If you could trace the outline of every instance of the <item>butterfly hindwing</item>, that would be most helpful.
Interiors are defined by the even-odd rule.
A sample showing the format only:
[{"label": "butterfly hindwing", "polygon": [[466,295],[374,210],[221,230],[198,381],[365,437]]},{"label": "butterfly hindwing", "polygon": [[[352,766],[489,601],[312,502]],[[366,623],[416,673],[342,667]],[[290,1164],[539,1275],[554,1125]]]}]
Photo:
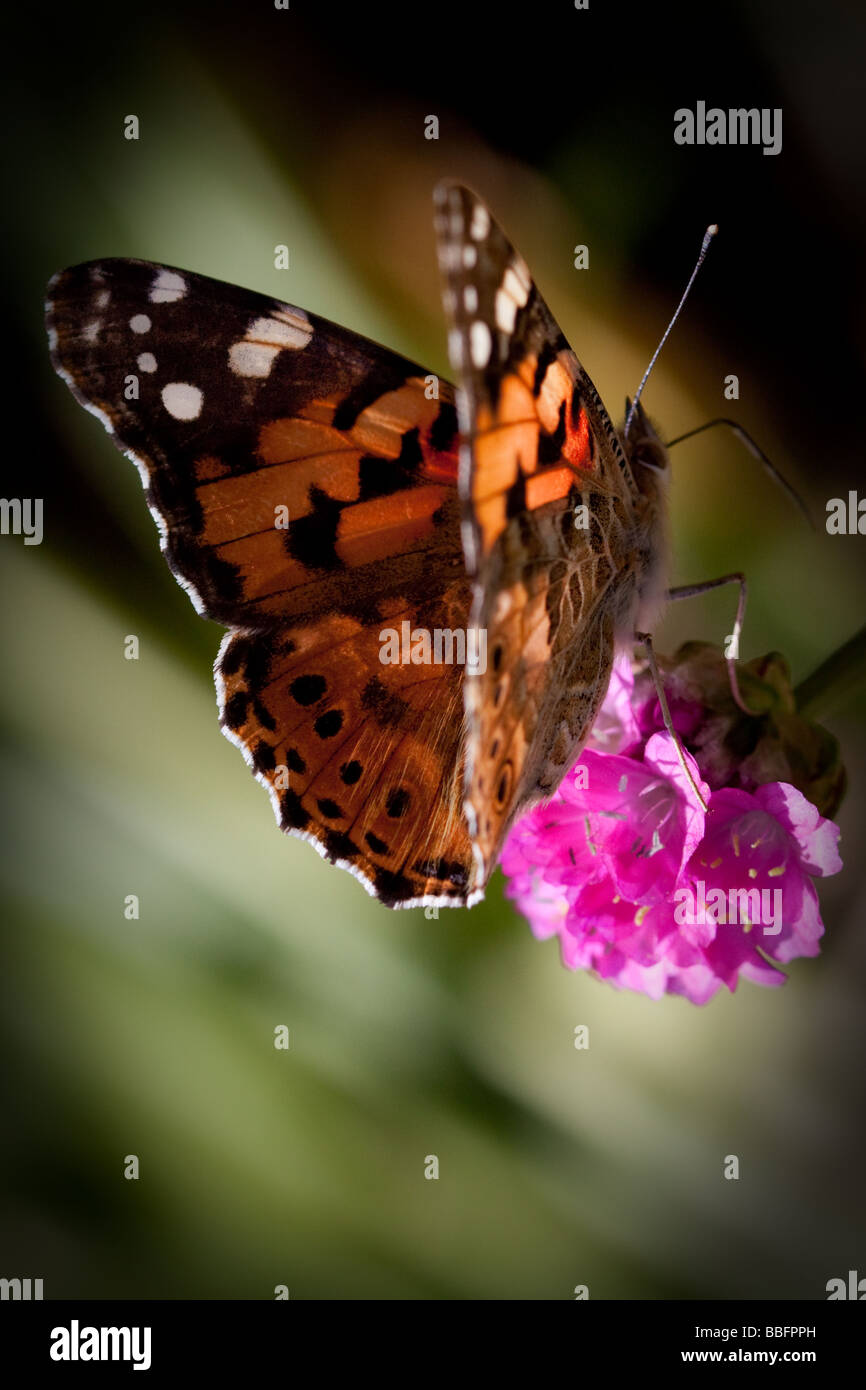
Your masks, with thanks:
[{"label": "butterfly hindwing", "polygon": [[282,828],[308,838],[331,860],[351,869],[389,905],[466,901],[479,892],[462,809],[462,668],[380,662],[383,629],[466,626],[469,595],[460,543],[454,393],[445,381],[430,399],[423,369],[384,348],[292,306],[184,271],[137,261],[108,260],[62,271],[49,288],[48,321],[54,364],[81,403],[94,413],[139,466],[167,559],[199,611],[231,628],[215,667],[223,727],[269,790]]},{"label": "butterfly hindwing", "polygon": [[464,548],[474,584],[470,622],[487,632],[487,671],[467,672],[467,814],[482,878],[490,873],[510,824],[536,801],[551,794],[582,748],[607,688],[617,627],[632,602],[628,553],[635,484],[618,436],[593,386],[540,295],[525,264],[481,200],[462,185],[443,184],[436,191],[436,222],[446,310],[451,318],[450,355],[459,382],[460,472]]},{"label": "butterfly hindwing", "polygon": [[270,634],[227,634],[215,668],[224,731],[242,749],[259,780],[267,787],[281,828],[312,840],[331,861],[354,868],[388,906],[422,903],[461,904],[476,886],[462,803],[463,671],[456,665],[380,663],[381,627],[455,628],[466,623],[469,590],[461,580],[437,601],[401,609],[371,625],[345,610],[308,625],[294,625]]}]

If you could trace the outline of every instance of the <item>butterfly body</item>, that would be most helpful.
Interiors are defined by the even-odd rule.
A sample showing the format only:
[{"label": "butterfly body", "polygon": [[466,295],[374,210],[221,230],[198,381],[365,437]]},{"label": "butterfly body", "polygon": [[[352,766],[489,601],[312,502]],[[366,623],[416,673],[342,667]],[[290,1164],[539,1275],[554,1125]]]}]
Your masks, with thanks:
[{"label": "butterfly body", "polygon": [[[666,459],[640,407],[627,439],[619,434],[519,258],[479,198],[459,185],[442,185],[436,194],[436,223],[457,389],[406,359],[301,309],[184,271],[137,261],[101,261],[60,272],[49,289],[48,322],[55,368],[139,467],[167,560],[199,611],[229,628],[214,666],[221,723],[270,794],[278,822],[357,877],[388,906],[471,904],[482,896],[508,828],[532,803],[551,795],[583,747],[606,690],[616,643],[630,641],[637,625],[648,627],[666,588]],[[385,634],[408,623],[413,633],[486,634],[486,665],[386,657]]]}]

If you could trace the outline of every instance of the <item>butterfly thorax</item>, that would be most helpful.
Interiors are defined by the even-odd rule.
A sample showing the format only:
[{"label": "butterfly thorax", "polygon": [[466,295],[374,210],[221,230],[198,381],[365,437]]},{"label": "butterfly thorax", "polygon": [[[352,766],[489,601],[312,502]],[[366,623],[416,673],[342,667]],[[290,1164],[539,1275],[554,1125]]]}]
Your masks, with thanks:
[{"label": "butterfly thorax", "polygon": [[669,462],[666,448],[639,403],[627,437],[623,425],[618,434],[632,473],[636,490],[633,513],[632,561],[635,571],[635,604],[628,630],[617,635],[624,644],[632,642],[635,631],[652,631],[664,605],[669,582],[669,546],[668,523]]}]

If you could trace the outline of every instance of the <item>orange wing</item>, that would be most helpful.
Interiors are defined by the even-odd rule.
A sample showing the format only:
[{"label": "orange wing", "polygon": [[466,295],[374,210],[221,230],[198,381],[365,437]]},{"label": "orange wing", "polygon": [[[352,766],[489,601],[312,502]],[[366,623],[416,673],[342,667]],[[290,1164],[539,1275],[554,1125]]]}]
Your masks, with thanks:
[{"label": "orange wing", "polygon": [[487,670],[466,673],[465,696],[467,715],[467,815],[482,881],[490,874],[510,825],[536,801],[552,794],[583,746],[608,686],[616,628],[633,603],[635,572],[630,551],[632,523],[638,491],[618,437],[596,391],[540,295],[524,263],[479,197],[460,185],[442,184],[436,191],[436,223],[447,310],[451,316],[450,353],[459,382],[458,409],[461,430],[459,480],[467,567],[474,580],[470,622],[487,634]]},{"label": "orange wing", "polygon": [[176,269],[123,260],[97,262],[60,273],[49,289],[48,320],[54,364],[81,403],[95,414],[139,467],[167,560],[199,611],[230,628],[215,667],[223,727],[270,790],[281,827],[312,840],[323,854],[352,871],[390,906],[468,901],[479,889],[462,809],[463,669],[455,665],[382,664],[383,632],[394,628],[465,629],[469,596],[460,541],[454,394],[444,381],[432,400],[422,367],[293,306]]}]

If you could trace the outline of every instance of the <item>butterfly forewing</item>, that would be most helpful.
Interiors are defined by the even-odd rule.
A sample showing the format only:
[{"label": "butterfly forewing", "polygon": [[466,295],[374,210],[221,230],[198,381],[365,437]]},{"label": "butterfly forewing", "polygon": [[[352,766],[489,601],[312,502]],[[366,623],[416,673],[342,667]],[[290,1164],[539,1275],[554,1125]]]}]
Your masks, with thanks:
[{"label": "butterfly forewing", "polygon": [[467,901],[478,889],[462,807],[462,669],[380,662],[382,628],[466,626],[469,595],[460,543],[454,396],[445,381],[431,400],[422,368],[338,326],[275,300],[183,271],[136,261],[95,262],[60,273],[49,288],[48,321],[54,364],[81,403],[94,412],[139,467],[168,561],[199,611],[230,628],[216,667],[222,725],[269,790],[282,828],[310,839],[329,859],[351,869],[389,905]]},{"label": "butterfly forewing", "polygon": [[524,263],[480,199],[461,185],[443,184],[436,191],[436,222],[446,310],[452,323],[448,347],[459,384],[460,488],[466,566],[474,581],[470,622],[487,633],[487,670],[468,671],[465,686],[467,721],[467,813],[482,879],[490,873],[510,824],[533,803],[551,794],[582,748],[607,688],[618,622],[630,603],[628,551],[635,484],[617,435],[593,386],[545,304]]}]

